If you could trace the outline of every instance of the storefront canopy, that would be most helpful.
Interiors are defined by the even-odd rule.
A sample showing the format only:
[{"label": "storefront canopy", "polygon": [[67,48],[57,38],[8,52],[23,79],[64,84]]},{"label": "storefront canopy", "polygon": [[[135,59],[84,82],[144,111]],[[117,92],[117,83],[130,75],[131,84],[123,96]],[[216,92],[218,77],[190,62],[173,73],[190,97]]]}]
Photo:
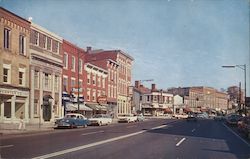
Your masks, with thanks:
[{"label": "storefront canopy", "polygon": [[[86,106],[82,103],[79,103],[79,110],[84,111],[92,111],[94,110]],[[78,110],[78,103],[75,103],[74,105]]]},{"label": "storefront canopy", "polygon": [[74,104],[70,102],[66,102],[66,111],[73,111],[77,110],[77,106],[76,108]]}]

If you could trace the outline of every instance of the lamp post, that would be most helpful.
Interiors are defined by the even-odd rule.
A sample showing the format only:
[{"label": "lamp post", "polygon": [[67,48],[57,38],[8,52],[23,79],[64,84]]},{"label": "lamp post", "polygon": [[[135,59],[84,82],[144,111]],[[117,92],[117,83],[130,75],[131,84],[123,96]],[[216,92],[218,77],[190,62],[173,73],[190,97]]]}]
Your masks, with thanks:
[{"label": "lamp post", "polygon": [[247,114],[246,109],[246,64],[242,65],[233,65],[221,66],[224,68],[233,68],[237,67],[244,71],[244,90],[245,88],[244,94],[245,98],[244,96],[244,110],[245,116]]}]

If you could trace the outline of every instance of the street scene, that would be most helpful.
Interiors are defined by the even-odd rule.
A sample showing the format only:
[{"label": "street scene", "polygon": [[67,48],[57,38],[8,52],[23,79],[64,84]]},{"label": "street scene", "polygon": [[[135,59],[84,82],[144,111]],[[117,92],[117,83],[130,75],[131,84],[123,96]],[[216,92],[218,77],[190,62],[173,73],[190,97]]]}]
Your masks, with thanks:
[{"label": "street scene", "polygon": [[218,1],[204,0],[126,0],[122,1],[110,0],[81,1],[49,0],[40,1],[30,0],[20,0],[14,1],[0,0],[0,158],[11,159],[79,158],[114,159],[118,158],[131,159],[163,159],[167,158],[180,159],[204,159],[250,159],[250,53],[249,49],[250,7],[249,0],[222,0]]}]

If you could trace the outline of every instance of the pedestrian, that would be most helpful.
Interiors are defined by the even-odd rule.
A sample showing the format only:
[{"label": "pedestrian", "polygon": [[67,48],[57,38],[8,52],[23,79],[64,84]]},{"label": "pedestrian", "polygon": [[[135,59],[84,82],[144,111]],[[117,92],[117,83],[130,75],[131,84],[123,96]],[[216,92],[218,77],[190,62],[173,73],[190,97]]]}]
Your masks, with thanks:
[{"label": "pedestrian", "polygon": [[21,130],[25,130],[25,125],[23,112],[21,112],[20,119],[20,121],[18,129]]}]

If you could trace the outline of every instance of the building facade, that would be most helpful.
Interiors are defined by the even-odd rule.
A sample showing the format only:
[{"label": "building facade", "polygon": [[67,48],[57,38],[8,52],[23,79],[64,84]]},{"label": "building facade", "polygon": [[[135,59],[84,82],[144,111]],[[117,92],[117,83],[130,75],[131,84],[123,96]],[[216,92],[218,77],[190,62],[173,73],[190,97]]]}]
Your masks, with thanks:
[{"label": "building facade", "polygon": [[[131,84],[131,79],[132,73],[131,75],[132,67],[132,62],[134,59],[129,55],[120,50],[109,50],[105,51],[101,50],[96,51],[88,49],[87,48],[88,55],[89,53],[92,59],[93,60],[110,59],[113,61],[110,61],[110,66],[108,67],[109,73],[109,83],[108,81],[109,86],[108,93],[110,97],[115,98],[116,96],[117,104],[117,108],[115,111],[115,115],[116,117],[123,114],[130,114],[131,112],[131,97],[130,97],[128,92],[128,88]],[[115,104],[114,100],[113,103]]]},{"label": "building facade", "polygon": [[29,121],[29,85],[30,81],[29,74],[29,64],[30,54],[29,50],[30,28],[30,22],[8,11],[3,8],[0,8],[0,123],[15,123],[19,122],[21,113],[23,111],[25,123]]},{"label": "building facade", "polygon": [[62,38],[59,36],[36,24],[31,23],[30,46],[30,82],[30,116],[31,122],[36,123],[53,123],[55,118],[62,117],[63,113],[63,109],[61,105],[62,98],[61,100],[62,88],[61,90],[62,69],[63,65],[62,60]]}]

